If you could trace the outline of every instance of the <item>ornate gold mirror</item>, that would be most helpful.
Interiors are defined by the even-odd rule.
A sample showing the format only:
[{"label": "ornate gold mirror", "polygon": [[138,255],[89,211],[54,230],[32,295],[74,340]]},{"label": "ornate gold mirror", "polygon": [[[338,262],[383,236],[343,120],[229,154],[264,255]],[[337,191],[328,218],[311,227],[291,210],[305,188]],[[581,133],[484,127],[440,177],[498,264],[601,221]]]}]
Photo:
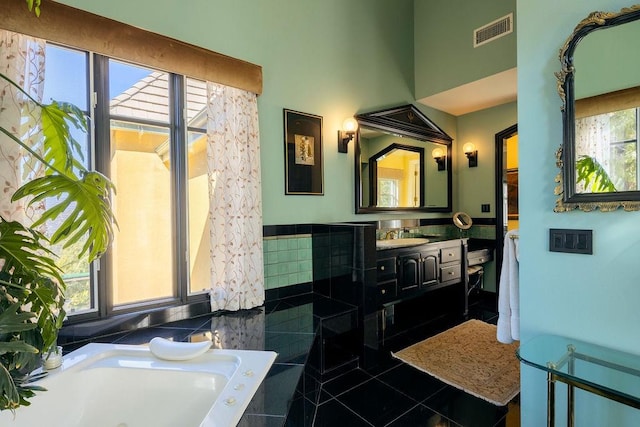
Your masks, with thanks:
[{"label": "ornate gold mirror", "polygon": [[439,128],[414,106],[407,105],[386,110],[363,114],[356,116],[359,126],[355,141],[355,195],[356,213],[368,213],[385,211],[402,212],[450,212],[452,204],[451,138]]},{"label": "ornate gold mirror", "polygon": [[640,210],[640,145],[638,141],[640,125],[640,51],[637,47],[637,42],[640,38],[640,4],[615,12],[593,12],[579,23],[560,51],[561,71],[556,73],[559,94],[562,100],[563,132],[563,143],[557,154],[557,163],[560,170],[558,177],[556,212],[565,212],[573,209],[611,211],[621,207],[627,210]]}]

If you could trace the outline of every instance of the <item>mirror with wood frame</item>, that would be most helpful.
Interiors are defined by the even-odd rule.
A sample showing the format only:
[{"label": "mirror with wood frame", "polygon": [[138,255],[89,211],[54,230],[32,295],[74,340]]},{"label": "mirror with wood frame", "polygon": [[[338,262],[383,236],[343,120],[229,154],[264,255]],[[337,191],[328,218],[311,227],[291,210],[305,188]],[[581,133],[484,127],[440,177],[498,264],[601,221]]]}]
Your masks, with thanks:
[{"label": "mirror with wood frame", "polygon": [[355,213],[394,212],[451,212],[452,196],[451,138],[415,107],[411,105],[403,106],[356,116],[359,125],[355,140]]},{"label": "mirror with wood frame", "polygon": [[557,163],[560,170],[558,177],[556,212],[565,212],[573,209],[611,211],[619,209],[640,210],[640,147],[638,140],[640,121],[640,76],[637,71],[640,66],[640,52],[637,48],[637,41],[640,36],[640,4],[615,12],[593,12],[579,23],[560,51],[561,71],[556,73],[559,94],[562,100],[563,132],[563,143],[557,154]]}]

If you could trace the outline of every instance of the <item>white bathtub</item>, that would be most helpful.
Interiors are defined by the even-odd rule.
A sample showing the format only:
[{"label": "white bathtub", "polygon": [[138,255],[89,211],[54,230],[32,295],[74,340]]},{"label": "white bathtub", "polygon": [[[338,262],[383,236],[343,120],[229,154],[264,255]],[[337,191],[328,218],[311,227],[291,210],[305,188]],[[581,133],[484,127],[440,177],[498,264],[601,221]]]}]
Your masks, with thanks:
[{"label": "white bathtub", "polygon": [[54,370],[37,384],[47,388],[47,392],[39,392],[31,400],[31,406],[19,407],[14,416],[9,410],[0,412],[0,426],[101,427],[178,427],[205,426],[227,427],[236,426],[249,402],[266,375],[276,356],[274,352],[230,350],[210,350],[202,355],[187,361],[167,361],[155,358],[146,346],[103,344],[91,343],[65,356],[62,367]]}]

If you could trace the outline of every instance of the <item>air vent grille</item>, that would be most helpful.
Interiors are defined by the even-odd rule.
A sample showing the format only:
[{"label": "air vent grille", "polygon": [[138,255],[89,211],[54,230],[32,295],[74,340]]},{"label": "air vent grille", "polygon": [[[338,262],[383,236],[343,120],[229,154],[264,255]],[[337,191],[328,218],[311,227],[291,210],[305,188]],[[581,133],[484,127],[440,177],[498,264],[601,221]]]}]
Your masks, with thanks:
[{"label": "air vent grille", "polygon": [[513,31],[513,12],[488,24],[475,30],[473,36],[474,48],[490,42],[494,40],[510,33]]}]

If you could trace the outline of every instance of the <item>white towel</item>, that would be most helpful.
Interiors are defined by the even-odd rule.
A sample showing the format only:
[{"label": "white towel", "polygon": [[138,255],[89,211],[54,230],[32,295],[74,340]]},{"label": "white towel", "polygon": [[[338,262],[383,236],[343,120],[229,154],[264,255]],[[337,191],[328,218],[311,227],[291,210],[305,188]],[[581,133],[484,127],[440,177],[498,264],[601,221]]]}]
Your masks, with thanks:
[{"label": "white towel", "polygon": [[498,309],[497,338],[499,342],[507,344],[519,339],[520,335],[519,308],[519,256],[518,237],[511,236],[518,236],[518,229],[506,233],[504,241],[504,250],[499,285]]}]

